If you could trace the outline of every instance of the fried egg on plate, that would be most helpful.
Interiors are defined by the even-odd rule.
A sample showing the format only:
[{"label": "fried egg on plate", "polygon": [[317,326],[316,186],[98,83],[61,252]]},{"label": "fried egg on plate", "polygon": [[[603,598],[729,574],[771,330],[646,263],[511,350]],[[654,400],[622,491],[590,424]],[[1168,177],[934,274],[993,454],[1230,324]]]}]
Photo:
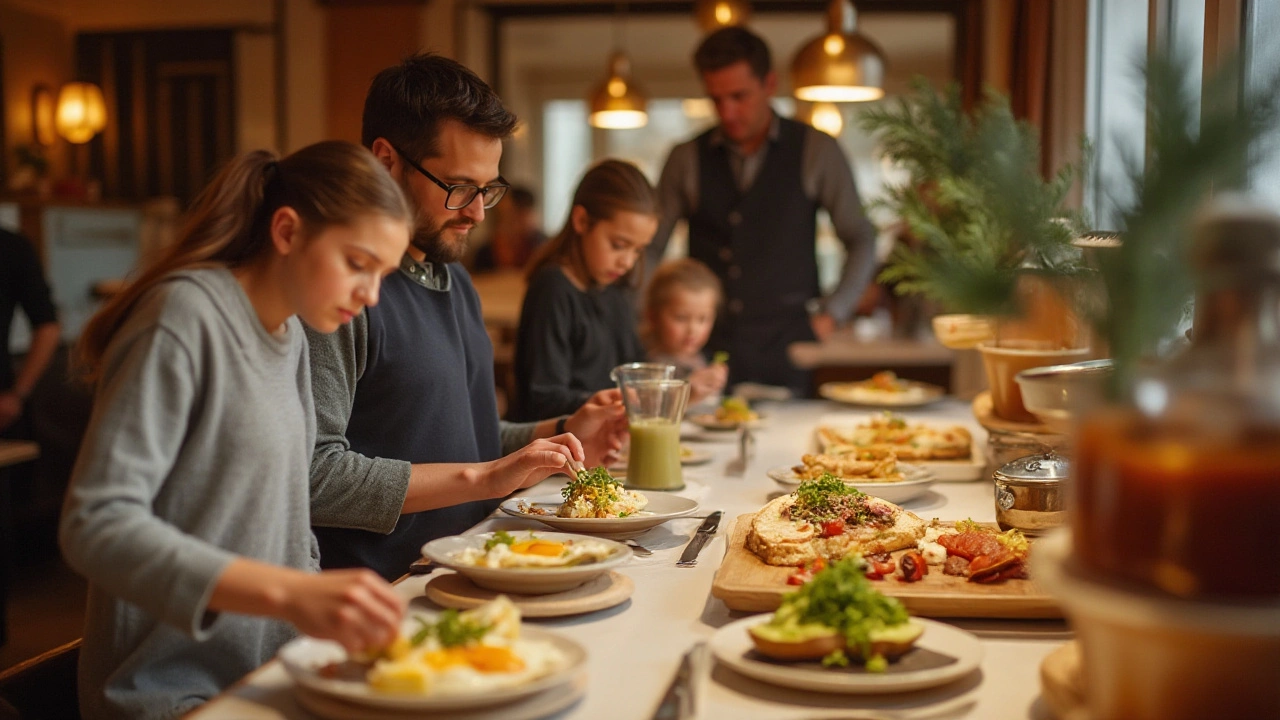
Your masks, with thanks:
[{"label": "fried egg on plate", "polygon": [[517,539],[510,544],[498,543],[486,550],[482,547],[465,548],[455,556],[457,561],[464,564],[490,568],[557,568],[581,565],[605,560],[613,554],[614,550],[611,546],[590,539],[559,541],[531,536],[525,539]]}]

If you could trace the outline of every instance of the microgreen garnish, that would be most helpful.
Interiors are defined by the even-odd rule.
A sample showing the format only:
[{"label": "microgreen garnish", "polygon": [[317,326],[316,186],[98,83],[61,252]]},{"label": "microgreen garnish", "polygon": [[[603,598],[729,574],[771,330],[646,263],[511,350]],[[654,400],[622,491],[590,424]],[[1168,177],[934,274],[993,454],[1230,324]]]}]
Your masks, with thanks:
[{"label": "microgreen garnish", "polygon": [[515,537],[502,530],[498,530],[485,543],[484,548],[486,552],[500,544],[510,546],[515,542]]},{"label": "microgreen garnish", "polygon": [[[841,633],[849,648],[857,649],[866,662],[868,671],[883,671],[887,664],[882,656],[872,656],[870,636],[872,631],[908,623],[908,614],[900,602],[877,591],[866,577],[863,559],[855,556],[839,561],[814,574],[813,578],[794,592],[786,594],[769,624],[782,627],[819,624]],[[833,654],[824,659],[824,665],[839,664],[839,657]]]},{"label": "microgreen garnish", "polygon": [[802,482],[794,493],[796,500],[790,510],[791,518],[812,521],[825,521],[844,517],[851,512],[856,520],[861,521],[867,513],[865,502],[859,502],[868,496],[855,488],[848,486],[839,478],[829,473],[823,473],[819,478]]}]

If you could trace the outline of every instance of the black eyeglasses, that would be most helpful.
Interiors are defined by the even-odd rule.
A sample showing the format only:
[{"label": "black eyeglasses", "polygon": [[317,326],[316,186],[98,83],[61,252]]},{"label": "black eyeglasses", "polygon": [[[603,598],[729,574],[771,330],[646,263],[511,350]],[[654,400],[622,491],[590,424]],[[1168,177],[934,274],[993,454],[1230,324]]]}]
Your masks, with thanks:
[{"label": "black eyeglasses", "polygon": [[460,210],[470,205],[475,199],[478,194],[483,196],[482,202],[485,209],[489,209],[495,206],[504,196],[510,185],[499,175],[498,182],[482,187],[472,184],[446,184],[409,157],[406,153],[393,145],[392,147],[408,165],[433,182],[447,193],[445,205],[448,210]]}]

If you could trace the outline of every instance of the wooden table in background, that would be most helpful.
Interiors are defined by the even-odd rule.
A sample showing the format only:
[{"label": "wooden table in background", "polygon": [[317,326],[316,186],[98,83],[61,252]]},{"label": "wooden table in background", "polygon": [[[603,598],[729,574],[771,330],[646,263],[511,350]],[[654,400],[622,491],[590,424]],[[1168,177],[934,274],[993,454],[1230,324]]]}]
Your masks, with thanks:
[{"label": "wooden table in background", "polygon": [[812,371],[814,390],[825,382],[864,380],[881,370],[892,370],[903,378],[935,384],[947,389],[952,390],[952,371],[955,360],[955,352],[935,342],[902,339],[858,340],[850,331],[842,331],[833,334],[826,342],[803,342],[791,344],[787,350],[795,367]]}]

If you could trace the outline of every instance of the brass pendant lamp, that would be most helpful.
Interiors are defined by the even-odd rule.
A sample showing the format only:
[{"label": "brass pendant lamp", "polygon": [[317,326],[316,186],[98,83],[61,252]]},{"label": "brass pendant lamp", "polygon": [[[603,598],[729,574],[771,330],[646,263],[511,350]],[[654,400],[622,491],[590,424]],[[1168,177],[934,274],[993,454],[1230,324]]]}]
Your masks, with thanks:
[{"label": "brass pendant lamp", "polygon": [[631,129],[644,127],[648,120],[646,108],[647,98],[631,77],[631,62],[622,48],[621,26],[625,19],[625,4],[620,9],[620,17],[615,23],[615,50],[609,58],[607,76],[589,95],[589,125],[604,129]]},{"label": "brass pendant lamp", "polygon": [[749,19],[751,11],[749,0],[697,0],[693,10],[699,26],[706,34],[724,27],[745,25]]},{"label": "brass pendant lamp", "polygon": [[856,11],[851,0],[831,0],[828,9],[828,31],[805,44],[796,55],[790,67],[795,98],[813,102],[858,102],[876,100],[884,96],[885,57],[881,49],[872,41],[856,31]]}]

